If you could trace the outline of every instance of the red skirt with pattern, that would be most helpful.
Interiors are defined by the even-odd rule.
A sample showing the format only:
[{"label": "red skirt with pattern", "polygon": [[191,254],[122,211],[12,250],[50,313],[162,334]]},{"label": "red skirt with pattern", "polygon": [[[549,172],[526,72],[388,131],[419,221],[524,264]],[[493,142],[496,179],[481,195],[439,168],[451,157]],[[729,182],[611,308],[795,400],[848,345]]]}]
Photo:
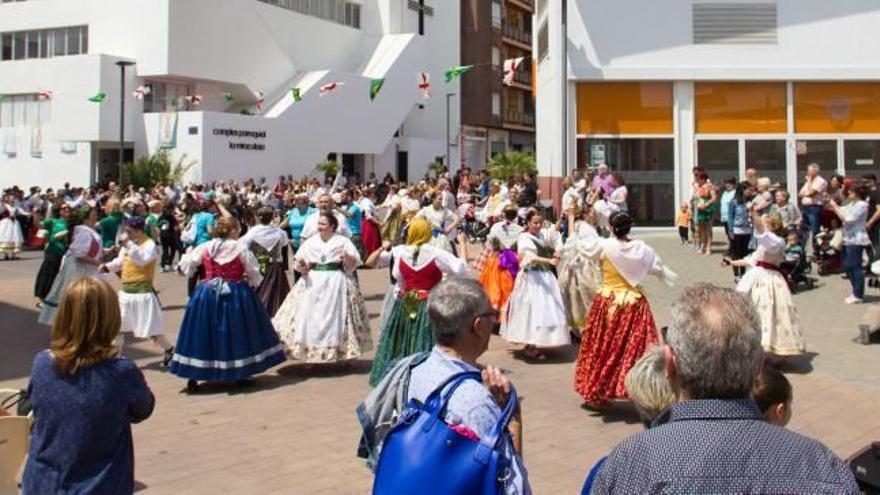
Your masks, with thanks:
[{"label": "red skirt with pattern", "polygon": [[588,317],[578,354],[575,376],[575,390],[587,403],[602,404],[616,398],[626,398],[625,377],[636,361],[643,356],[647,348],[658,342],[658,333],[652,312],[646,297],[642,296],[626,305],[613,307],[615,299],[613,292],[607,296],[599,292],[594,299]]}]

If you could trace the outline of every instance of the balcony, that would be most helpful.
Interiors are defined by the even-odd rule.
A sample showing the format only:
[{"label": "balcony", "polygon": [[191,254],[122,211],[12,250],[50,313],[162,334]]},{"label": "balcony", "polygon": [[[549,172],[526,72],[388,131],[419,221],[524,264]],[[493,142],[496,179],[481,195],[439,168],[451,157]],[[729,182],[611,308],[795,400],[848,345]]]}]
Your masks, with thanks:
[{"label": "balcony", "polygon": [[507,125],[512,125],[524,127],[534,128],[535,122],[535,115],[533,111],[527,112],[521,112],[517,110],[507,110],[504,114],[504,123]]},{"label": "balcony", "polygon": [[532,84],[532,69],[531,64],[527,63],[521,66],[514,74],[514,83],[526,86],[531,90]]},{"label": "balcony", "polygon": [[525,10],[531,13],[534,13],[534,0],[507,0],[507,3],[510,4],[516,5]]},{"label": "balcony", "polygon": [[512,41],[515,45],[531,51],[532,40],[532,36],[531,32],[523,30],[518,26],[512,26],[505,22],[502,25],[502,29],[503,39],[506,41]]}]

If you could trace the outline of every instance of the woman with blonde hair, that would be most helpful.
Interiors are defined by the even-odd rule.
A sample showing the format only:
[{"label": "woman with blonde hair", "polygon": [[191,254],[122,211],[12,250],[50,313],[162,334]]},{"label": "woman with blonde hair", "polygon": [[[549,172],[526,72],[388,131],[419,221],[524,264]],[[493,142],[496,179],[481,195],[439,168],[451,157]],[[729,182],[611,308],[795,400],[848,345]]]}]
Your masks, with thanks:
[{"label": "woman with blonde hair", "polygon": [[424,218],[415,218],[407,227],[407,244],[393,247],[388,244],[371,256],[369,261],[383,268],[393,262],[392,276],[396,282],[396,295],[381,332],[379,343],[370,374],[370,383],[373,387],[380,381],[389,363],[412,353],[430,351],[434,345],[434,338],[426,310],[427,293],[442,280],[444,274],[465,275],[468,270],[467,264],[450,253],[430,245],[432,230],[431,225]]},{"label": "woman with blonde hair", "polygon": [[154,397],[137,365],[132,361],[118,356],[114,341],[120,330],[121,320],[119,303],[115,291],[107,282],[87,276],[74,281],[67,289],[60,303],[56,320],[52,328],[50,349],[40,352],[35,358],[28,390],[36,420],[30,444],[30,452],[22,480],[23,493],[132,493],[134,489],[134,460],[131,424],[146,420],[153,411]]},{"label": "woman with blonde hair", "polygon": [[191,250],[180,262],[179,269],[185,276],[192,276],[200,265],[204,267],[205,277],[197,286],[187,305],[170,369],[172,373],[188,380],[187,392],[195,392],[199,381],[222,381],[243,384],[248,377],[263,372],[285,360],[284,347],[279,341],[266,309],[254,290],[262,281],[259,262],[247,246],[237,241],[238,221],[231,217],[222,217],[213,230],[214,239]]},{"label": "woman with blonde hair", "polygon": [[628,396],[636,407],[646,427],[650,427],[654,421],[658,419],[666,409],[676,401],[675,393],[666,375],[665,362],[665,354],[663,346],[655,345],[647,350],[645,354],[636,362],[626,375],[625,380],[625,388]]}]

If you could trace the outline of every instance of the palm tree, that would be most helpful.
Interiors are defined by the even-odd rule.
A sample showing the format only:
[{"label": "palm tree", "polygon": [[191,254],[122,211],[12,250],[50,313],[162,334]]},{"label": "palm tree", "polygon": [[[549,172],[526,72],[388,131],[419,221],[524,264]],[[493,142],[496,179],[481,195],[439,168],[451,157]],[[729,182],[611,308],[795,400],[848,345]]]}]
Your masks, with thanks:
[{"label": "palm tree", "polygon": [[495,154],[488,166],[490,176],[494,179],[505,181],[514,176],[521,176],[527,173],[537,173],[537,169],[533,153],[519,152],[507,152]]},{"label": "palm tree", "polygon": [[341,166],[337,161],[333,160],[326,160],[321,162],[315,166],[315,170],[324,174],[325,177],[333,177],[337,176],[341,168]]}]

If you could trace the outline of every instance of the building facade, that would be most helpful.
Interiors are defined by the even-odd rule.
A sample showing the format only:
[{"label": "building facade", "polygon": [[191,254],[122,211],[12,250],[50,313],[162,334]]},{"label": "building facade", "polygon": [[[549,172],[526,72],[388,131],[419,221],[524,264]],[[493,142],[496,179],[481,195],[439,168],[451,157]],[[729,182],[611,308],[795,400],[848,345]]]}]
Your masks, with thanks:
[{"label": "building facade", "polygon": [[[510,151],[535,152],[535,109],[532,85],[532,23],[534,11],[534,0],[461,0],[461,56],[463,65],[474,65],[475,69],[461,80],[462,127],[461,142],[463,163],[474,169],[482,169],[495,153]],[[503,60],[525,57],[521,67],[516,72],[511,85],[503,84]]]},{"label": "building facade", "polygon": [[[460,116],[458,99],[447,104],[441,94],[460,91],[457,80],[444,86],[443,70],[460,63],[458,2],[396,0],[160,0],[149,2],[133,0],[21,0],[0,5],[0,185],[31,185],[89,184],[118,172],[120,119],[123,115],[125,160],[167,148],[174,158],[194,164],[186,178],[193,181],[309,174],[319,162],[332,155],[363,176],[391,174],[404,179],[419,178],[436,159],[459,163],[458,143]],[[424,99],[419,74],[430,73],[434,98]],[[371,86],[381,78],[382,89],[371,99]],[[138,88],[150,88],[141,100],[132,94]],[[335,90],[322,94],[321,87],[338,83]],[[118,62],[133,63],[122,75]],[[101,102],[88,101],[101,92]]]},{"label": "building facade", "polygon": [[561,2],[538,0],[536,22],[541,40],[537,40],[538,161],[545,188],[558,194],[558,180],[575,167],[584,168],[605,162],[626,175],[631,207],[641,224],[669,225],[673,222],[676,207],[689,197],[693,166],[703,166],[716,184],[728,177],[741,177],[748,166],[795,194],[802,182],[807,163],[819,162],[826,177],[836,172],[857,177],[866,173],[880,174],[880,59],[873,54],[880,48],[880,4],[871,0],[778,0],[765,2],[686,0],[616,2],[609,0],[567,0],[567,20]]}]

